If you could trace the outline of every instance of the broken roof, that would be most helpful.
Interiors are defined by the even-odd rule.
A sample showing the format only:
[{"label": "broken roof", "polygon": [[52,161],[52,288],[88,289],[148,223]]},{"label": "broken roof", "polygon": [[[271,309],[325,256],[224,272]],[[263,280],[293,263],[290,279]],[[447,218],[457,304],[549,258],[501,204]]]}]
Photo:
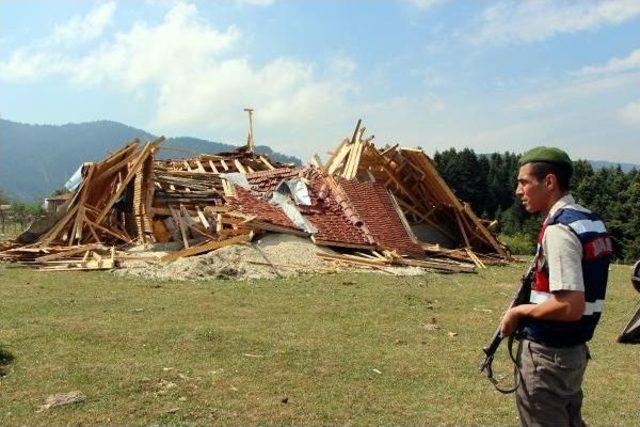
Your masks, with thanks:
[{"label": "broken roof", "polygon": [[[13,252],[10,258],[15,259],[30,251],[47,251],[51,247],[81,247],[92,244],[122,245],[143,242],[180,242],[185,249],[178,254],[190,255],[251,239],[254,234],[264,230],[311,236],[315,244],[366,250],[394,251],[388,260],[409,265],[433,266],[439,264],[431,258],[427,263],[425,252],[461,261],[471,260],[480,267],[484,264],[474,251],[483,254],[484,263],[507,258],[504,247],[476,216],[468,205],[456,198],[422,150],[392,146],[379,151],[368,138],[363,138],[364,129],[358,124],[352,138],[344,141],[333,154],[325,167],[318,164],[299,168],[271,161],[268,157],[242,149],[230,153],[206,154],[186,159],[155,160],[154,154],[163,138],[144,144],[134,141],[97,163],[86,164],[82,171],[82,181],[68,205],[57,215],[31,229],[29,251]],[[418,241],[411,228],[425,224],[450,238],[457,248],[443,250],[427,241]],[[448,271],[463,271],[468,267],[447,265]],[[397,255],[413,257],[413,264]],[[305,196],[299,199],[298,190]]]}]

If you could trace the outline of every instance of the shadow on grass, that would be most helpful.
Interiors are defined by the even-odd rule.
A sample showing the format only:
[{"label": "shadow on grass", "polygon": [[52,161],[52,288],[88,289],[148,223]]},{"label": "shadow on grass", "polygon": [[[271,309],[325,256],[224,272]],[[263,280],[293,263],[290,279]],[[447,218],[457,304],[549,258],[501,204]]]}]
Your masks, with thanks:
[{"label": "shadow on grass", "polygon": [[12,353],[1,347],[0,348],[0,377],[7,375],[9,370],[9,365],[14,362],[14,357]]}]

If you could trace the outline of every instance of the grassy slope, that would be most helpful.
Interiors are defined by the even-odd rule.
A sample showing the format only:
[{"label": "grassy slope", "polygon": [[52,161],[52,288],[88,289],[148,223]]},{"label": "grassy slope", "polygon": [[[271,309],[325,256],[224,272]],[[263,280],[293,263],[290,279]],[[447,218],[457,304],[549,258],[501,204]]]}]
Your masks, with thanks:
[{"label": "grassy slope", "polygon": [[[477,372],[482,347],[489,338],[524,266],[518,266],[490,269],[478,275],[428,275],[411,279],[368,274],[320,276],[265,282],[153,283],[117,278],[108,273],[44,273],[0,267],[0,343],[15,357],[8,376],[0,379],[0,424],[98,423],[137,424],[185,422],[239,424],[251,423],[398,424],[513,424],[517,420],[512,398],[499,395]],[[639,362],[640,347],[613,344],[638,298],[629,283],[629,267],[614,266],[605,316],[591,347],[594,359],[589,366],[585,387],[585,419],[592,424],[638,424]],[[86,403],[35,413],[47,395],[78,390],[88,395]],[[423,326],[435,317],[441,328],[430,332]]]}]

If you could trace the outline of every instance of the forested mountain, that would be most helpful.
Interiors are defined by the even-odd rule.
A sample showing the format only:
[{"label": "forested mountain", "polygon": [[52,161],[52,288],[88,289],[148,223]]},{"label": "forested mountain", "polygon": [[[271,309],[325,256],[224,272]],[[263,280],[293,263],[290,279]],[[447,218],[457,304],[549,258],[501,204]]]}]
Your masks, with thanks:
[{"label": "forested mountain", "polygon": [[[76,124],[56,125],[36,125],[19,123],[0,119],[0,187],[8,196],[25,201],[31,201],[35,198],[45,196],[62,187],[66,181],[82,162],[101,160],[109,152],[136,138],[146,141],[156,137],[143,130],[112,121],[100,121]],[[180,157],[189,156],[195,153],[211,153],[234,150],[235,146],[188,137],[168,138],[162,146],[191,150],[191,153],[182,151],[161,151],[161,156],[170,157]],[[256,150],[266,153],[278,161],[300,163],[297,158],[272,152],[271,148],[259,145]]]}]

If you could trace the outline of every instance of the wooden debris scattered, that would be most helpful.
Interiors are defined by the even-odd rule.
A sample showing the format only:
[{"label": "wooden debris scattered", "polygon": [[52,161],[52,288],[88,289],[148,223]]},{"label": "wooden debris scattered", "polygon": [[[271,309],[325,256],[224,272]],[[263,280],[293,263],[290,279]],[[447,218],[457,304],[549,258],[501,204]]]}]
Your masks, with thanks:
[{"label": "wooden debris scattered", "polygon": [[[350,138],[345,138],[324,164],[316,155],[311,164],[301,168],[276,162],[254,151],[251,130],[248,145],[228,153],[204,154],[184,159],[156,159],[155,155],[162,147],[163,137],[144,143],[134,140],[97,163],[85,163],[81,170],[82,180],[70,199],[53,216],[34,224],[13,243],[0,242],[0,260],[15,261],[44,271],[99,270],[118,268],[124,260],[158,260],[157,256],[126,252],[131,246],[174,242],[178,249],[163,256],[162,261],[167,262],[216,250],[229,245],[246,244],[256,235],[267,231],[310,236],[315,244],[339,247],[343,254],[318,252],[328,265],[348,265],[394,273],[390,266],[418,267],[444,273],[467,272],[510,261],[505,248],[486,225],[488,221],[480,220],[466,203],[459,200],[438,174],[431,161],[421,149],[405,148],[394,145],[379,149],[372,144],[373,136],[365,137],[366,129],[359,120]],[[343,186],[358,181],[379,189],[379,201],[389,199],[387,214],[398,218],[395,224],[405,242],[404,251],[393,245],[393,238],[376,235],[370,225],[381,227],[376,217],[359,215]],[[290,207],[270,201],[269,197],[285,180],[295,178],[307,185],[312,206],[299,205],[289,193]],[[322,215],[331,215],[323,224],[345,223],[350,229],[341,234],[324,229],[324,238],[307,227],[322,219]],[[277,265],[266,258],[264,264],[279,275],[278,268],[305,270],[303,265]],[[241,208],[240,195],[249,192],[252,206]],[[340,241],[351,230],[362,238]],[[306,226],[300,225],[301,217],[310,223]]]}]

